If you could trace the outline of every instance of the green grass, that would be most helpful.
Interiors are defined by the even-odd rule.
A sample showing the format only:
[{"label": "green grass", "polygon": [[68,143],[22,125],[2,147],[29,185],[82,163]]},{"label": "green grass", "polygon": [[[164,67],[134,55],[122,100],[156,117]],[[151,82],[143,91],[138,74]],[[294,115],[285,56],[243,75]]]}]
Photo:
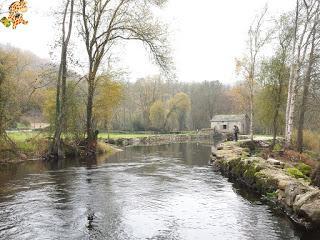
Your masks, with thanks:
[{"label": "green grass", "polygon": [[47,135],[46,133],[36,132],[18,131],[20,132],[9,132],[8,135],[13,141],[17,143],[22,142],[24,142],[28,140],[33,138],[43,136],[41,137],[46,137]]},{"label": "green grass", "polygon": [[[46,133],[32,132],[22,131],[18,131],[20,132],[9,132],[8,135],[14,142],[19,143],[26,142],[26,141],[35,137],[40,137],[40,136],[44,137],[48,137]],[[114,139],[125,138],[138,138],[151,136],[151,134],[147,134],[141,133],[137,134],[133,133],[132,134],[124,133],[110,133],[110,138]],[[108,134],[106,133],[100,133],[98,137],[104,139],[108,138]]]},{"label": "green grass", "polygon": [[[142,134],[144,133],[139,134],[131,133],[133,134],[123,133],[110,133],[110,138],[114,139],[125,138],[139,138],[151,136],[151,134]],[[101,138],[105,139],[108,138],[108,133],[100,133],[98,137]]]},{"label": "green grass", "polygon": [[[24,142],[30,139],[37,137],[44,137],[44,138],[48,137],[48,134],[44,132],[43,133],[39,132],[17,131],[19,132],[9,132],[8,135],[13,141],[17,143],[20,142]],[[125,138],[139,138],[157,135],[158,134],[144,133],[118,133],[114,132],[116,133],[110,133],[110,138],[114,139]],[[107,139],[108,137],[108,133],[100,133],[98,137],[98,138],[103,139]],[[196,132],[191,131],[187,131],[179,134],[180,135],[191,135],[195,133]]]},{"label": "green grass", "polygon": [[44,132],[19,131],[15,132],[8,132],[8,136],[10,137],[13,142],[15,142],[17,148],[20,152],[25,154],[29,156],[39,156],[45,151],[46,151],[48,144],[47,145],[48,137],[48,133]]}]

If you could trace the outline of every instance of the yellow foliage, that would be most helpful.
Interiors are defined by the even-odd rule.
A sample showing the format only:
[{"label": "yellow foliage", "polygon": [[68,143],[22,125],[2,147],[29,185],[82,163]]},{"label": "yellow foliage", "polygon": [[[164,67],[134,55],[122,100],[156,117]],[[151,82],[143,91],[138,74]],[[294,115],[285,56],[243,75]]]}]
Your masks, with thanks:
[{"label": "yellow foliage", "polygon": [[162,128],[163,125],[165,120],[165,107],[164,103],[160,100],[159,100],[154,103],[153,104],[150,109],[150,116],[149,116],[152,126],[159,129]]},{"label": "yellow foliage", "polygon": [[54,89],[49,89],[44,92],[45,97],[45,100],[42,107],[43,113],[45,118],[49,123],[53,124],[55,119],[56,103],[56,90]]},{"label": "yellow foliage", "polygon": [[103,124],[108,124],[111,120],[113,116],[115,110],[119,105],[122,99],[123,95],[123,85],[119,82],[113,80],[109,77],[104,77],[103,82],[96,97],[93,110],[95,118],[97,121]]},{"label": "yellow foliage", "polygon": [[169,100],[169,105],[170,109],[172,109],[174,108],[185,112],[190,111],[191,107],[191,101],[188,95],[182,92],[178,93],[173,97],[173,98]]},{"label": "yellow foliage", "polygon": [[248,112],[249,104],[248,98],[249,99],[248,93],[246,89],[243,85],[238,84],[238,85],[235,86],[231,88],[226,92],[227,98],[231,101],[230,105],[232,106],[232,112],[235,113],[241,113]]}]

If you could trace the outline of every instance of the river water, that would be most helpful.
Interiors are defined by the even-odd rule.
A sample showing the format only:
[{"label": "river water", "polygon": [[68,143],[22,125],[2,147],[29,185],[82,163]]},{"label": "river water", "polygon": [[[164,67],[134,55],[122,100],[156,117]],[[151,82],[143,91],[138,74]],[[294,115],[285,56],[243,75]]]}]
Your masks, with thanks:
[{"label": "river water", "polygon": [[241,240],[248,239],[317,239],[316,236],[307,236],[295,230],[290,222],[285,217],[261,202],[259,198],[238,187],[208,165],[211,146],[203,144],[185,143],[148,147],[131,147],[111,157],[88,161],[65,161],[58,164],[47,164],[40,162],[32,162],[15,165],[2,166],[0,174],[0,239],[149,239],[205,239]]}]

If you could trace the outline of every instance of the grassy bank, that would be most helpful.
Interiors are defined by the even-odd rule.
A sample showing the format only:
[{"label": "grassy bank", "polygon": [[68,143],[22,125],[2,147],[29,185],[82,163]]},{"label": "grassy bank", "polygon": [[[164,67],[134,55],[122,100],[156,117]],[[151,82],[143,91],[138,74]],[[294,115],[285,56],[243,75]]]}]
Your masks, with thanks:
[{"label": "grassy bank", "polygon": [[[13,132],[8,132],[9,137],[15,144],[15,149],[11,146],[7,145],[0,148],[0,162],[18,162],[26,160],[35,159],[39,159],[47,154],[48,150],[50,135],[48,132],[28,131],[17,131]],[[97,148],[97,153],[105,155],[106,154],[110,155],[119,151],[119,150],[105,143],[101,140],[102,141],[98,141]],[[128,134],[112,134],[111,136],[115,137],[120,138],[124,136],[128,136]],[[129,136],[133,138],[138,136],[137,134],[133,134]],[[103,134],[98,138],[102,139],[105,137]],[[70,147],[75,144],[69,141]],[[139,136],[146,136],[146,134],[139,134]],[[68,152],[71,148],[67,147],[66,151]]]},{"label": "grassy bank", "polygon": [[[18,154],[13,153],[12,148],[8,147],[1,149],[0,154],[0,161],[11,161],[11,159],[17,159],[22,160],[39,158],[43,156],[47,153],[49,144],[50,134],[49,132],[33,131],[13,131],[8,133],[8,135],[13,142],[15,143]],[[144,138],[152,136],[189,135],[195,134],[195,132],[189,131],[184,132],[163,134],[157,134],[150,132],[140,132],[136,133],[124,132],[100,133],[98,137],[99,141],[97,148],[97,153],[101,154],[117,152],[119,149],[114,149],[108,145],[104,143],[104,139],[108,139],[108,137],[115,140],[119,139],[123,139]],[[74,145],[73,141],[66,145]]]}]

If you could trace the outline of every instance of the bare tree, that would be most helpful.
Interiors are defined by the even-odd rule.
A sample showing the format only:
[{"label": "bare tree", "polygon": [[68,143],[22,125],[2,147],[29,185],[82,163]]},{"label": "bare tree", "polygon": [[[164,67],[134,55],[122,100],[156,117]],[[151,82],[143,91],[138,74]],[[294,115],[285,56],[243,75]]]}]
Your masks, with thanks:
[{"label": "bare tree", "polygon": [[291,41],[291,34],[288,30],[289,23],[288,16],[284,15],[276,22],[274,30],[277,47],[275,54],[270,59],[263,62],[259,79],[261,84],[258,102],[259,102],[259,107],[257,110],[258,120],[263,121],[265,126],[270,124],[273,136],[272,147],[274,147],[276,143],[276,139],[279,132],[283,112],[282,110],[285,106],[287,85],[289,77],[289,69],[287,65]]},{"label": "bare tree", "polygon": [[55,131],[53,141],[51,145],[49,154],[55,158],[63,157],[63,152],[61,146],[61,136],[63,129],[65,115],[65,111],[67,99],[66,96],[67,68],[67,55],[73,26],[74,12],[74,0],[68,0],[64,3],[64,7],[62,23],[61,49],[61,54],[59,70],[58,75],[57,85],[56,102],[56,112]]},{"label": "bare tree", "polygon": [[244,72],[249,94],[250,112],[250,135],[251,141],[253,141],[254,135],[254,95],[256,82],[258,63],[258,58],[261,51],[263,47],[269,40],[271,36],[271,31],[263,32],[263,25],[267,12],[267,7],[265,7],[261,14],[255,19],[248,32],[248,55],[241,61],[237,61],[238,68],[241,68]]},{"label": "bare tree", "polygon": [[137,40],[143,42],[150,51],[156,62],[164,71],[168,71],[170,60],[168,57],[168,47],[166,43],[166,29],[155,18],[152,10],[154,6],[159,7],[167,1],[165,0],[97,0],[91,1],[85,0],[81,0],[81,34],[85,43],[88,59],[88,70],[87,79],[88,87],[86,132],[89,141],[94,139],[95,132],[94,127],[92,110],[97,82],[97,76],[100,67],[105,57],[109,55],[116,44],[122,40]]},{"label": "bare tree", "polygon": [[315,11],[319,3],[318,0],[311,0],[309,1],[303,0],[301,4],[299,0],[297,0],[296,5],[294,22],[293,31],[293,41],[291,59],[290,75],[289,82],[286,115],[285,144],[287,148],[291,146],[293,129],[294,125],[294,117],[297,95],[299,86],[298,82],[301,76],[301,72],[305,59],[310,39],[312,36],[312,31],[310,31],[310,27],[317,11]]},{"label": "bare tree", "polygon": [[319,23],[319,13],[320,5],[318,1],[317,2],[317,6],[315,9],[315,15],[314,17],[312,29],[310,31],[311,34],[309,55],[306,68],[306,71],[303,83],[302,92],[302,97],[301,104],[299,107],[299,118],[298,122],[297,141],[297,147],[298,151],[302,152],[303,150],[303,132],[304,128],[305,116],[306,113],[310,95],[310,88],[312,77],[312,75],[316,59],[315,53],[317,46],[315,46],[319,44],[319,37],[317,33],[319,29],[318,27]]}]

